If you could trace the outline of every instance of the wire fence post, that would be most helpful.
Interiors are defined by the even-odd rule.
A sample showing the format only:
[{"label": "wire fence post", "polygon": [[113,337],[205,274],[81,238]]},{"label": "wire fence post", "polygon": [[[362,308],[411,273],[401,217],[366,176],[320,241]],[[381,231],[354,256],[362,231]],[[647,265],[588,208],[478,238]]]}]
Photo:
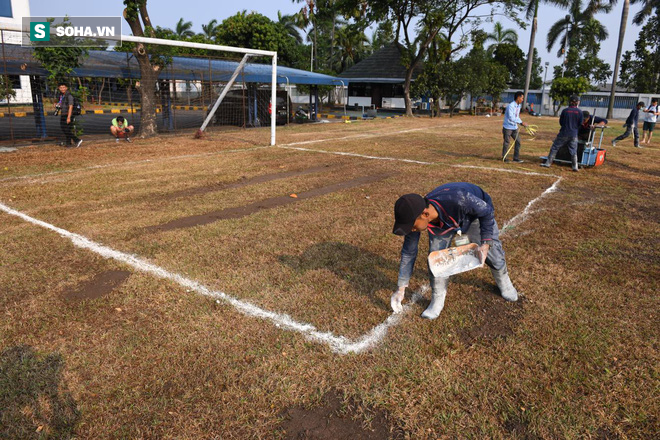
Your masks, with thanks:
[{"label": "wire fence post", "polygon": [[12,116],[11,113],[11,108],[9,90],[9,78],[7,72],[7,68],[5,50],[4,31],[0,29],[0,38],[2,45],[2,53],[4,69],[4,73],[5,93],[7,101],[8,116],[10,129],[10,137],[12,145],[15,145]]}]

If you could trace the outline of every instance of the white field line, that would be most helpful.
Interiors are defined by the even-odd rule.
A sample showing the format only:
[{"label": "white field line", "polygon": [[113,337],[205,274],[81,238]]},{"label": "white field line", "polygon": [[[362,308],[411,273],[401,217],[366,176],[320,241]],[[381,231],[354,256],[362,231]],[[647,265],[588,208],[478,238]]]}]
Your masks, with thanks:
[{"label": "white field line", "polygon": [[[81,172],[106,168],[155,163],[163,161],[220,155],[226,153],[230,153],[250,151],[260,149],[270,148],[270,146],[255,147],[242,149],[226,150],[217,152],[203,153],[191,155],[172,156],[170,157],[128,162],[124,162],[58,171],[51,172],[9,177],[0,179],[0,183],[8,181],[16,181],[33,178],[36,180],[43,177]],[[283,144],[277,147],[285,148],[290,146],[350,139],[372,137],[380,137],[430,129],[447,127],[452,125],[444,126],[433,126],[390,132],[384,132],[374,131],[357,135],[347,136],[340,138],[330,138],[317,140],[296,142],[287,144]],[[409,160],[393,159],[388,160],[400,160],[410,162],[425,163]],[[364,156],[373,159],[380,159],[377,157]],[[348,156],[358,156],[355,154],[347,153]],[[326,152],[332,154],[337,154],[339,153]],[[307,150],[313,152],[316,150]],[[305,151],[305,149],[300,150]]]},{"label": "white field line", "polygon": [[524,221],[527,217],[531,211],[532,206],[540,200],[549,194],[556,191],[558,186],[563,177],[559,177],[553,184],[553,185],[544,191],[541,195],[529,202],[523,211],[515,216],[504,224],[502,228],[502,234],[504,234],[507,230],[516,226]]},{"label": "white field line", "polygon": [[[296,321],[288,315],[266,310],[251,303],[231,296],[221,291],[212,290],[198,282],[153,264],[137,256],[121,252],[93,241],[87,238],[34,218],[0,203],[0,210],[33,224],[55,232],[61,236],[70,240],[75,246],[92,251],[106,258],[113,259],[128,265],[139,271],[151,274],[159,278],[173,281],[185,288],[196,292],[202,295],[226,302],[245,315],[271,321],[277,327],[300,333],[309,340],[326,345],[333,351],[340,354],[359,353],[369,350],[379,344],[385,337],[389,328],[399,324],[403,316],[411,310],[413,304],[423,298],[423,294],[429,289],[428,285],[422,286],[419,291],[413,293],[412,301],[404,306],[404,313],[392,314],[383,322],[355,340],[350,340],[343,336],[336,336],[330,332],[322,332],[311,324]],[[533,205],[544,196],[555,191],[561,177],[554,184],[537,198],[528,203],[524,211],[505,223],[502,229],[502,236],[506,233],[507,228],[520,223],[525,219]]]},{"label": "white field line", "polygon": [[319,153],[356,157],[379,160],[392,161],[397,161],[420,164],[427,165],[433,165],[433,162],[427,162],[408,159],[403,159],[387,157],[375,156],[371,156],[354,153],[346,152],[341,152],[321,150],[310,149],[297,147],[286,146],[282,145],[277,147],[287,149],[310,152]]},{"label": "white field line", "polygon": [[[121,252],[93,241],[85,237],[60,228],[22,213],[0,203],[0,210],[6,213],[20,218],[30,223],[55,232],[61,236],[68,239],[77,247],[89,250],[106,258],[113,259],[128,265],[139,271],[151,274],[159,278],[169,280],[197,293],[229,304],[242,313],[246,315],[271,321],[276,327],[298,332],[311,341],[327,345],[333,351],[340,354],[359,353],[374,347],[384,338],[389,328],[399,323],[403,314],[392,315],[383,322],[356,340],[350,340],[343,336],[336,336],[329,332],[320,331],[310,324],[297,322],[288,315],[266,310],[249,302],[235,298],[221,291],[212,290],[198,282],[153,264],[137,256]],[[404,310],[409,310],[413,302],[420,298],[424,288],[414,298]]]}]

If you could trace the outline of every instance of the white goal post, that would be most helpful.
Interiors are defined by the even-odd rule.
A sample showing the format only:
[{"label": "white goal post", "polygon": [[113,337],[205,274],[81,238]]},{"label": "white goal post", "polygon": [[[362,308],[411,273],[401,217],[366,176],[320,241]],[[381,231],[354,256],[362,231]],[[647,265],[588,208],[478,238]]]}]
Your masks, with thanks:
[{"label": "white goal post", "polygon": [[[276,116],[275,111],[276,105],[277,73],[277,52],[261,50],[218,45],[212,44],[200,43],[145,37],[139,37],[128,35],[122,35],[117,37],[104,37],[104,39],[111,40],[119,40],[128,42],[179,47],[195,49],[200,49],[211,50],[221,52],[232,52],[246,55],[234,74],[234,79],[249,56],[258,56],[271,57],[271,104],[272,112],[270,120],[271,124],[270,146],[276,145]],[[29,34],[29,30],[18,24],[2,23],[0,26],[0,30],[19,32],[23,34]],[[228,88],[225,88],[220,98],[214,106],[216,110]],[[211,118],[207,118],[203,126],[204,129]]]}]

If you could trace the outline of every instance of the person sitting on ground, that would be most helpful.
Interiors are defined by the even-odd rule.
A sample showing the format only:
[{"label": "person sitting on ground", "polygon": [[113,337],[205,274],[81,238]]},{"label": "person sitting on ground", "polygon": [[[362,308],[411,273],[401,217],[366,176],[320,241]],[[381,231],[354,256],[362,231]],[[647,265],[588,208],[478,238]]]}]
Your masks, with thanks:
[{"label": "person sitting on ground", "polygon": [[132,142],[129,136],[134,131],[134,127],[128,123],[128,122],[123,116],[118,116],[112,120],[112,124],[110,128],[111,133],[115,138],[118,143],[120,138],[124,138],[128,142]]},{"label": "person sitting on ground", "polygon": [[[649,107],[644,111],[646,112],[645,119],[643,125],[643,138],[641,143],[644,144],[645,143],[650,144],[654,128],[657,121],[657,116],[660,115],[660,109],[658,106],[658,98],[653,98]],[[647,138],[647,132],[648,134],[648,141]]]},{"label": "person sitting on ground", "polygon": [[639,134],[638,127],[639,111],[645,104],[640,101],[631,111],[623,127],[627,130],[623,134],[615,138],[612,142],[612,146],[615,147],[618,142],[630,136],[631,132],[634,134],[634,147],[641,148],[639,144]]},{"label": "person sitting on ground", "polygon": [[[445,184],[434,189],[424,197],[418,194],[405,194],[396,201],[394,208],[395,220],[393,231],[396,235],[405,236],[402,248],[398,280],[398,290],[391,295],[391,307],[396,314],[402,311],[401,303],[413,272],[421,232],[428,231],[429,237],[429,253],[448,248],[456,234],[466,234],[471,242],[480,244],[481,263],[485,262],[490,268],[502,296],[506,301],[517,301],[518,294],[509,277],[505,256],[499,237],[499,231],[495,219],[492,199],[483,189],[476,185],[464,182]],[[443,309],[449,278],[435,277],[429,269],[429,276],[432,289],[432,299],[430,304],[421,316],[427,319],[436,319]]]},{"label": "person sitting on ground", "polygon": [[589,111],[584,110],[583,112],[583,122],[578,129],[578,143],[586,144],[589,140],[589,136],[593,127],[599,126],[602,127],[606,126],[608,124],[608,120],[594,115],[590,115]]},{"label": "person sitting on ground", "polygon": [[578,107],[580,101],[580,97],[576,95],[572,95],[569,100],[569,106],[562,111],[559,122],[561,127],[559,132],[552,145],[546,161],[540,165],[549,168],[552,164],[558,151],[563,147],[567,146],[570,153],[572,165],[572,170],[576,172],[579,170],[578,165],[577,153],[578,141],[578,128],[582,125],[584,117],[582,112]]}]

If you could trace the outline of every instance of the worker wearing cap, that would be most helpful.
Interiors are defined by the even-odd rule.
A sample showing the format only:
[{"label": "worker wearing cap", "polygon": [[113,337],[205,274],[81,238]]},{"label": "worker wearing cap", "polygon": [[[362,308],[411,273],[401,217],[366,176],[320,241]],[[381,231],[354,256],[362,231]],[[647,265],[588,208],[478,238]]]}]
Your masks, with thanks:
[{"label": "worker wearing cap", "polygon": [[[434,189],[424,197],[418,194],[406,194],[397,200],[394,207],[395,219],[393,234],[404,236],[398,279],[398,290],[394,292],[391,298],[391,307],[395,313],[402,311],[401,303],[412,274],[418,251],[418,244],[421,232],[428,231],[429,237],[429,253],[448,248],[456,234],[466,234],[472,243],[478,243],[482,261],[489,266],[504,299],[515,302],[518,298],[517,292],[509,277],[503,248],[499,238],[499,231],[494,216],[494,209],[491,197],[480,187],[470,183],[460,182],[445,184]],[[444,307],[448,278],[435,277],[429,267],[429,276],[432,289],[432,299],[430,304],[421,316],[427,319],[436,319]]]},{"label": "worker wearing cap", "polygon": [[580,97],[576,95],[572,95],[569,100],[569,106],[563,110],[560,116],[560,130],[552,145],[546,161],[540,165],[544,167],[551,167],[557,153],[562,147],[567,146],[571,156],[572,166],[572,170],[576,172],[578,171],[577,149],[578,145],[578,131],[584,120],[583,112],[578,107],[580,101]]}]

